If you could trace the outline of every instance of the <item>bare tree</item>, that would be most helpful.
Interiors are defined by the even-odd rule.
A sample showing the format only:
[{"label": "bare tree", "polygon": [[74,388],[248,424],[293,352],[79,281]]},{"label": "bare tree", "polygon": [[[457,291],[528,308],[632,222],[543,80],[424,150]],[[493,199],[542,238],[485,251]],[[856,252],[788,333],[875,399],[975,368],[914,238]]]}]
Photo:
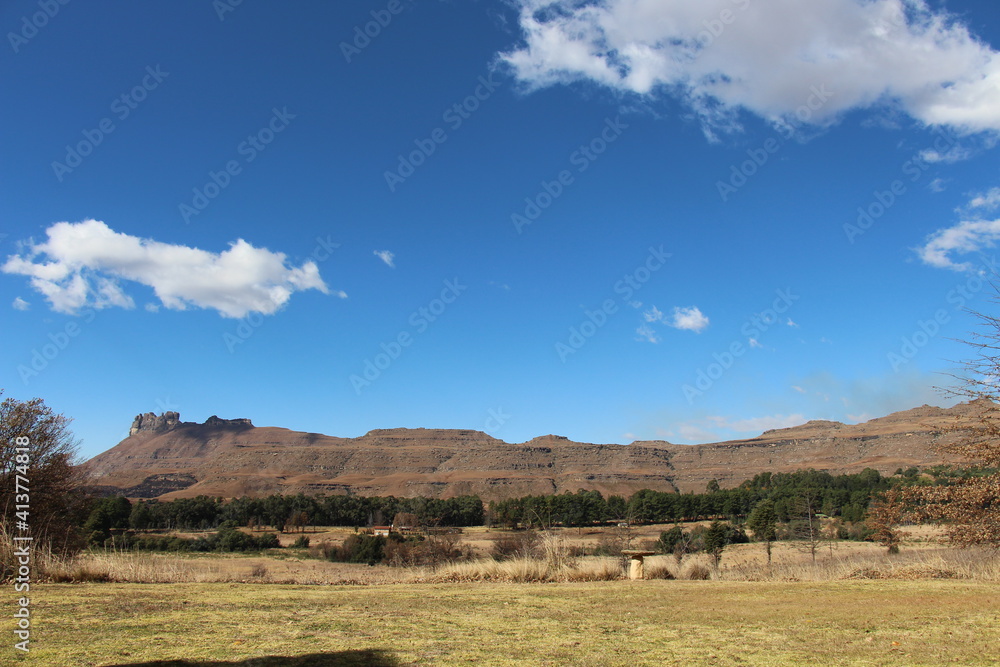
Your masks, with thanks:
[{"label": "bare tree", "polygon": [[[966,343],[976,352],[973,358],[963,363],[961,372],[952,376],[959,381],[958,387],[942,390],[949,395],[972,400],[977,410],[975,422],[970,425],[967,420],[955,425],[954,430],[962,432],[962,437],[955,442],[940,446],[943,453],[958,455],[967,461],[963,475],[943,485],[903,487],[896,503],[906,509],[908,518],[920,522],[931,522],[943,525],[953,543],[960,546],[987,546],[1000,549],[1000,463],[1000,377],[1000,318],[970,310],[980,320],[980,327]],[[1000,299],[993,297],[992,304],[1000,303]]]},{"label": "bare tree", "polygon": [[796,498],[793,505],[794,511],[794,516],[790,522],[789,528],[793,547],[810,555],[813,563],[816,563],[816,554],[822,543],[823,538],[820,519],[817,515],[820,504],[819,492],[808,488]]},{"label": "bare tree", "polygon": [[865,525],[872,531],[872,538],[881,545],[886,547],[889,554],[899,553],[899,546],[906,533],[900,530],[899,526],[905,519],[905,512],[901,501],[902,495],[899,489],[891,489],[881,497],[874,500],[869,507]]}]

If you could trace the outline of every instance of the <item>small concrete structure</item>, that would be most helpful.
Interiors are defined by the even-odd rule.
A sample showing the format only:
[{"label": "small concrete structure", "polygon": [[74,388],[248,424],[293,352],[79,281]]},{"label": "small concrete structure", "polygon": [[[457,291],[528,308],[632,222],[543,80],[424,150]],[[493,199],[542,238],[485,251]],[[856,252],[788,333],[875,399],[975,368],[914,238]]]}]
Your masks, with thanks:
[{"label": "small concrete structure", "polygon": [[630,556],[629,579],[634,580],[643,579],[644,573],[644,557],[655,555],[656,551],[628,550],[622,550],[623,555]]}]

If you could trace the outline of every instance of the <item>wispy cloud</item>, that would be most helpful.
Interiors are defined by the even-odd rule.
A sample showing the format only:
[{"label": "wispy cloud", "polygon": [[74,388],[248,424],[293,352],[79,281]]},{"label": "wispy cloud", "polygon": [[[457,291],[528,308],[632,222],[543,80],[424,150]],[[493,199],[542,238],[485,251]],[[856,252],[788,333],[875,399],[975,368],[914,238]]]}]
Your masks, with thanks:
[{"label": "wispy cloud", "polygon": [[652,327],[647,324],[643,324],[637,328],[636,332],[638,336],[637,340],[655,344],[660,342],[660,337]]},{"label": "wispy cloud", "polygon": [[1000,204],[1000,188],[992,188],[986,193],[973,197],[964,211],[968,218],[950,227],[939,229],[927,237],[923,246],[915,250],[923,262],[933,267],[964,271],[972,269],[972,263],[956,261],[955,256],[979,252],[985,249],[994,247],[1000,236],[1000,219],[989,220],[981,217],[982,212],[995,210]]},{"label": "wispy cloud", "polygon": [[966,160],[973,156],[974,152],[969,148],[957,145],[943,152],[932,149],[921,151],[920,158],[929,163],[942,163],[949,164]]},{"label": "wispy cloud", "polygon": [[20,297],[16,297],[12,304],[13,308],[20,311],[27,311],[30,307],[30,303]]},{"label": "wispy cloud", "polygon": [[985,193],[974,197],[969,203],[969,207],[973,209],[980,209],[993,210],[1000,207],[1000,187],[993,187]]},{"label": "wispy cloud", "polygon": [[285,254],[255,247],[241,239],[231,243],[228,250],[214,253],[182,245],[169,244],[116,232],[99,220],[86,220],[78,223],[58,222],[46,229],[47,241],[39,244],[28,242],[19,254],[10,256],[0,270],[6,273],[28,276],[32,287],[46,298],[54,312],[73,313],[86,306],[100,309],[111,307],[134,308],[134,302],[121,285],[129,281],[150,287],[165,308],[179,310],[192,307],[216,310],[225,317],[240,318],[251,312],[272,314],[284,306],[294,292],[311,289],[329,293],[315,263],[308,261],[297,267],[288,265]]},{"label": "wispy cloud", "polygon": [[768,430],[787,428],[800,425],[807,421],[805,415],[798,414],[783,415],[779,414],[743,419],[734,419],[726,417],[712,417],[708,418],[719,427],[739,433],[751,433],[758,434]]},{"label": "wispy cloud", "polygon": [[[696,2],[537,0],[518,0],[523,43],[500,56],[529,90],[584,80],[618,91],[647,96],[663,93],[679,97],[708,124],[735,127],[737,113],[743,109],[769,120],[792,116],[805,103],[812,87],[822,84],[832,95],[811,113],[811,123],[831,123],[850,110],[878,107],[890,113],[902,112],[927,125],[948,125],[965,131],[1000,130],[1000,54],[974,35],[957,17],[922,0],[828,0],[809,2],[751,2],[747,0],[703,0]],[[960,159],[957,154],[932,156],[943,160]]]},{"label": "wispy cloud", "polygon": [[668,316],[654,305],[641,313],[646,324],[641,325],[637,330],[641,340],[657,343],[660,339],[650,324],[658,322],[677,329],[693,331],[699,333],[709,325],[709,319],[696,307],[674,307],[670,316]]},{"label": "wispy cloud", "polygon": [[372,253],[376,256],[388,266],[395,269],[394,258],[395,257],[394,253],[388,250],[377,250]]},{"label": "wispy cloud", "polygon": [[769,430],[787,428],[804,424],[808,419],[802,414],[793,414],[787,415],[778,414],[743,419],[721,416],[712,416],[685,421],[675,425],[674,430],[684,441],[698,443],[717,442],[740,437],[757,436]]}]

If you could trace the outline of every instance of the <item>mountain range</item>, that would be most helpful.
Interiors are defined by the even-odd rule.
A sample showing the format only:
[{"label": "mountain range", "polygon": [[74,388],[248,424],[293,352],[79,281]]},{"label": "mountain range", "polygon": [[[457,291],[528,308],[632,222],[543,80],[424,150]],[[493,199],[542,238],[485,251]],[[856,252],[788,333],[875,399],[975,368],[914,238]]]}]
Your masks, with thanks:
[{"label": "mountain range", "polygon": [[248,419],[222,419],[214,416],[202,423],[181,422],[178,412],[137,415],[125,440],[81,465],[91,486],[100,491],[138,498],[174,498],[204,495],[228,497],[305,493],[447,497],[476,493],[485,500],[593,489],[606,494],[628,495],[643,488],[667,491],[703,491],[713,478],[723,487],[733,486],[762,472],[787,472],[809,468],[837,474],[859,472],[868,466],[890,475],[900,467],[923,466],[953,461],[938,451],[938,446],[958,439],[988,404],[973,401],[946,408],[923,406],[854,425],[814,420],[795,427],[767,431],[755,438],[698,445],[682,445],[661,441],[637,441],[627,445],[579,443],[553,434],[513,445],[476,430],[408,428],[377,429],[352,439],[271,427],[257,427]]}]

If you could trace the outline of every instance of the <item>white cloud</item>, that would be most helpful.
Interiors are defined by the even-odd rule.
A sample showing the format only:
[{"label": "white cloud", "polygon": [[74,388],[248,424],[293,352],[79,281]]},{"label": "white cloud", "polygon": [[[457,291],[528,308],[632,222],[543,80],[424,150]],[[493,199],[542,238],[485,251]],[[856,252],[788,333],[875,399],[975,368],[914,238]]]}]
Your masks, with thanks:
[{"label": "white cloud", "polygon": [[748,342],[751,349],[752,348],[761,348],[762,344],[755,338],[750,338]]},{"label": "white cloud", "polygon": [[659,310],[655,305],[650,310],[643,313],[643,316],[646,322],[660,322],[664,321],[664,316],[663,312]]},{"label": "white cloud", "polygon": [[528,90],[585,80],[618,91],[648,96],[663,92],[679,97],[710,126],[733,126],[736,112],[743,109],[771,121],[793,118],[816,91],[829,91],[829,99],[819,104],[819,95],[805,120],[820,125],[831,123],[849,110],[876,107],[890,114],[901,111],[927,125],[948,125],[963,131],[1000,130],[1000,54],[975,36],[956,18],[922,0],[810,0],[806,3],[777,0],[700,0],[696,2],[668,2],[664,0],[518,0],[524,43],[500,56]]},{"label": "white cloud", "polygon": [[642,313],[645,323],[637,329],[637,333],[641,336],[640,340],[656,343],[661,340],[649,323],[661,322],[671,327],[683,330],[688,330],[699,333],[709,325],[709,319],[696,307],[675,307],[669,317],[654,305]]},{"label": "white cloud", "polygon": [[928,149],[921,151],[919,155],[922,160],[929,163],[942,163],[949,164],[966,160],[973,156],[974,152],[968,148],[957,145],[950,148],[943,153],[932,149]]},{"label": "white cloud", "polygon": [[984,194],[974,197],[969,203],[969,208],[984,208],[988,210],[993,210],[1000,206],[1000,187],[993,187]]},{"label": "white cloud", "polygon": [[639,336],[636,340],[653,343],[655,344],[660,342],[660,339],[656,332],[649,325],[645,324],[637,328],[636,332]]},{"label": "white cloud", "polygon": [[800,425],[808,420],[801,414],[781,415],[776,415],[737,420],[729,418],[718,417],[710,418],[721,427],[740,433],[749,433],[760,434],[767,430],[787,428]]},{"label": "white cloud", "polygon": [[790,327],[797,328],[799,328],[799,325],[790,318],[787,318],[786,325]]},{"label": "white cloud", "polygon": [[792,389],[797,392],[801,394],[803,394],[807,393],[807,390],[800,386],[796,385],[792,385]]},{"label": "white cloud", "polygon": [[973,265],[967,262],[955,262],[951,255],[972,253],[993,247],[1000,236],[1000,219],[995,220],[965,220],[951,227],[939,230],[930,235],[923,246],[917,249],[917,253],[926,264],[938,268],[945,268],[958,271],[972,270]]},{"label": "white cloud", "polygon": [[682,440],[687,442],[698,443],[716,442],[722,440],[717,434],[702,427],[694,423],[682,423],[677,426],[677,432]]},{"label": "white cloud", "polygon": [[719,442],[738,437],[745,437],[749,434],[754,436],[759,435],[768,430],[786,428],[803,424],[808,420],[803,414],[779,415],[766,416],[744,419],[735,419],[730,417],[712,416],[682,422],[676,425],[676,433],[685,441],[698,443]]},{"label": "white cloud", "polygon": [[945,191],[945,183],[944,179],[940,178],[934,178],[928,185],[928,189],[933,192],[938,193]]},{"label": "white cloud", "polygon": [[30,307],[30,303],[20,297],[16,297],[12,304],[13,308],[20,311],[27,311]]},{"label": "white cloud", "polygon": [[392,268],[395,268],[394,260],[395,254],[388,250],[377,250],[372,253],[383,261],[387,265]]},{"label": "white cloud", "polygon": [[702,313],[698,307],[674,307],[669,325],[677,329],[693,331],[699,333],[709,325],[709,318]]},{"label": "white cloud", "polygon": [[229,249],[217,254],[188,246],[169,244],[116,232],[100,221],[87,220],[78,223],[58,222],[46,229],[48,240],[40,244],[28,243],[26,251],[10,257],[0,269],[6,273],[30,276],[32,288],[45,296],[55,312],[73,313],[85,306],[97,308],[116,307],[133,308],[135,302],[124,291],[119,281],[132,281],[152,288],[164,307],[179,310],[191,307],[214,309],[225,317],[240,318],[251,312],[272,314],[282,307],[296,291],[312,289],[330,293],[314,262],[308,261],[297,267],[287,265],[285,254],[254,247],[242,239],[231,243]]}]

